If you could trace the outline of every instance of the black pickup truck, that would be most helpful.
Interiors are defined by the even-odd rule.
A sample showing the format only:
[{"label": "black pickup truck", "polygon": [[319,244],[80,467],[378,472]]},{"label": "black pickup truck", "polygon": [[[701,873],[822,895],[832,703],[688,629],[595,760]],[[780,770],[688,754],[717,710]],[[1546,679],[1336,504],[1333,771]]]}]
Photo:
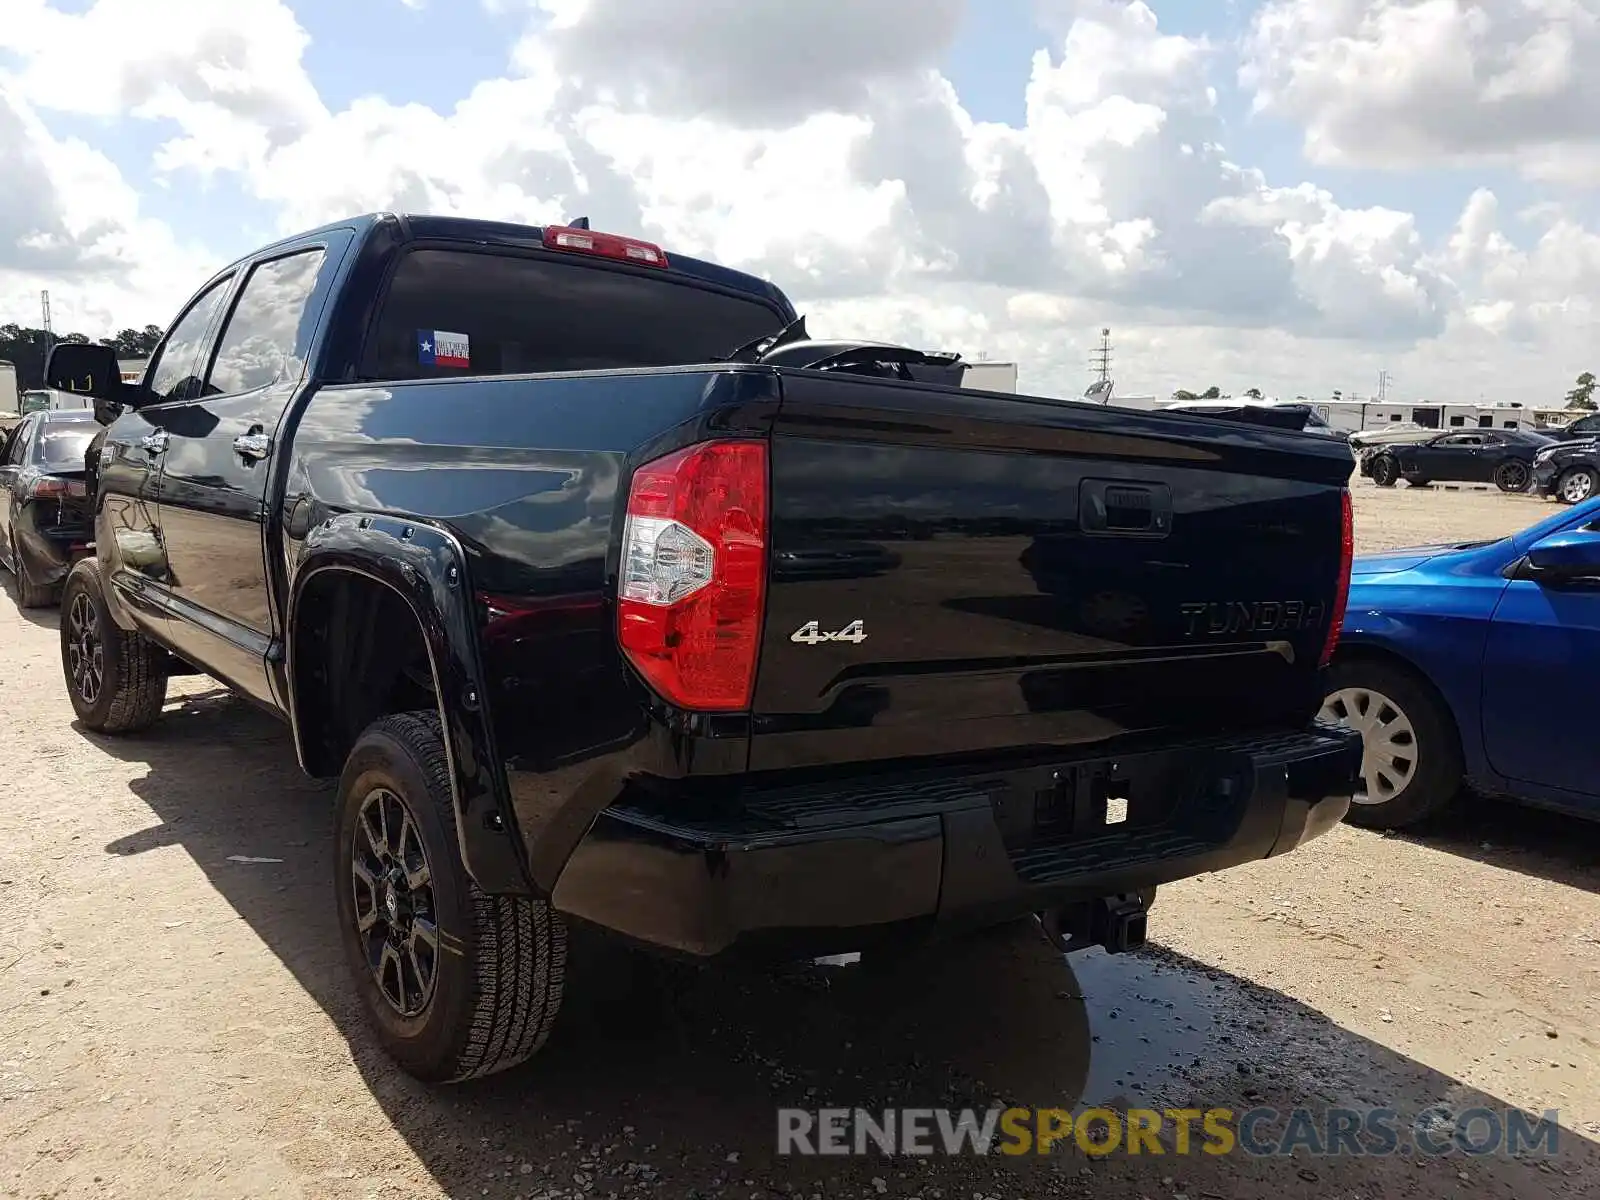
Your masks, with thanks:
[{"label": "black pickup truck", "polygon": [[120,384],[110,349],[58,345],[48,368],[52,386],[89,395],[106,430],[89,457],[95,548],[64,583],[60,648],[73,707],[88,730],[130,734],[157,719],[170,675],[203,672],[288,722],[302,769],[338,780],[334,880],[343,940],[366,1011],[397,1061],[430,1081],[479,1076],[523,1060],[546,1039],[562,993],[566,925],[582,921],[646,947],[688,955],[825,955],[1037,916],[1059,945],[1125,949],[1142,941],[1147,903],[1159,884],[1290,851],[1343,818],[1358,770],[1360,738],[1317,722],[1320,672],[1339,634],[1350,568],[1349,449],[1333,440],[1259,426],[962,389],[959,357],[808,338],[788,299],[770,283],[578,224],[544,228],[385,213],[333,224],[249,255],[209,280],[177,317],[139,386]]}]

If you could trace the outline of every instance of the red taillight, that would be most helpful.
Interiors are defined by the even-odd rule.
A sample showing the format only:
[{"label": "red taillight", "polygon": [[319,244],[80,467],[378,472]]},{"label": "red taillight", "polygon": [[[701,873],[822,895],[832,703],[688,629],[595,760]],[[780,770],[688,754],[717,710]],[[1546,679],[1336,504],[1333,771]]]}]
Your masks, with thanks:
[{"label": "red taillight", "polygon": [[619,575],[619,638],[625,655],[662,697],[681,708],[705,711],[742,710],[750,705],[758,656],[767,563],[768,466],[765,442],[728,440],[699,444],[642,466],[634,473],[629,495]]},{"label": "red taillight", "polygon": [[659,246],[636,239],[562,226],[546,226],[543,232],[543,243],[547,249],[556,249],[604,257],[650,267],[666,268],[668,263],[665,253]]},{"label": "red taillight", "polygon": [[1330,614],[1329,629],[1319,664],[1325,667],[1330,663],[1340,638],[1347,609],[1353,560],[1353,518],[1351,494],[1346,488],[1342,493],[1342,521],[1339,564],[1334,602]]},{"label": "red taillight", "polygon": [[34,477],[28,486],[27,493],[30,498],[42,498],[81,497],[85,495],[85,486],[81,481],[71,480],[45,475]]}]

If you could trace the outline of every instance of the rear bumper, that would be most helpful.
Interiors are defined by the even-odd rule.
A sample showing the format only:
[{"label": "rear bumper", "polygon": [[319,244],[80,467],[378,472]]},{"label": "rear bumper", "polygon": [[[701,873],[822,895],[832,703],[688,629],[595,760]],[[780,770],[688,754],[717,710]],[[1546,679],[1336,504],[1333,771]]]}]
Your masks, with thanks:
[{"label": "rear bumper", "polygon": [[[1336,825],[1348,809],[1362,753],[1358,734],[1320,724],[1308,730],[1188,744],[1088,763],[1078,760],[957,776],[911,776],[751,792],[734,815],[684,817],[660,803],[615,805],[603,812],[565,865],[551,897],[556,909],[642,943],[699,957],[744,949],[815,955],[850,950],[877,939],[994,922],[1085,900],[1124,894],[1287,852]],[[1132,797],[1126,822],[1108,825],[1106,796],[1127,789]],[[1050,807],[1066,793],[1069,818]]]},{"label": "rear bumper", "polygon": [[46,527],[42,529],[31,522],[18,521],[16,527],[18,549],[25,558],[30,577],[35,583],[45,587],[60,584],[78,560],[89,553],[90,538],[87,530],[81,527]]}]

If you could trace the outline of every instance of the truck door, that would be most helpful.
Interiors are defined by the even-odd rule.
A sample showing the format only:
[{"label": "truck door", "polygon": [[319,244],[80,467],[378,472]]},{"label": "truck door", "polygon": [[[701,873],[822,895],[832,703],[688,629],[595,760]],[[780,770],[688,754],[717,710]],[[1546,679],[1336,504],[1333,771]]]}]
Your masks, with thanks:
[{"label": "truck door", "polygon": [[208,283],[174,322],[146,372],[142,403],[118,417],[107,430],[101,446],[98,468],[99,498],[95,529],[96,553],[104,574],[127,606],[135,621],[164,641],[168,629],[166,597],[171,584],[158,513],[158,493],[167,438],[162,423],[167,409],[180,404],[199,387],[196,364],[235,281],[230,273]]},{"label": "truck door", "polygon": [[[280,420],[305,376],[318,316],[341,255],[323,239],[282,251],[252,265],[218,335],[195,397],[164,412],[161,426],[167,438],[161,489],[160,518],[171,580],[169,640],[174,650],[262,703],[281,706],[271,675],[281,633],[267,557],[268,503]],[[348,236],[337,235],[340,252]]]}]

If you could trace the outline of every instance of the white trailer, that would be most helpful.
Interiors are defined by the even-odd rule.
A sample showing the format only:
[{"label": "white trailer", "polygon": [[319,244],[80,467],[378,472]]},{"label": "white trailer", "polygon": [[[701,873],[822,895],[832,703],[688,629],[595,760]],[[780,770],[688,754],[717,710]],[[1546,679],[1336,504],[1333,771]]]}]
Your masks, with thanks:
[{"label": "white trailer", "polygon": [[1336,430],[1352,433],[1403,425],[1424,429],[1446,430],[1468,428],[1522,429],[1534,428],[1537,423],[1532,410],[1515,403],[1487,404],[1452,402],[1337,401],[1305,401]]},{"label": "white trailer", "polygon": [[1337,400],[1237,397],[1180,401],[1174,398],[1118,396],[1112,403],[1126,408],[1161,409],[1180,403],[1188,407],[1199,405],[1227,406],[1289,404],[1306,405],[1334,431],[1353,433],[1394,427],[1439,430],[1471,428],[1532,429],[1540,425],[1534,410],[1515,403],[1495,404]]},{"label": "white trailer", "polygon": [[1016,393],[1018,389],[1018,367],[1016,363],[979,361],[966,363],[961,387],[996,392]]},{"label": "white trailer", "polygon": [[0,416],[17,416],[21,413],[19,392],[15,365],[8,361],[0,360]]}]

